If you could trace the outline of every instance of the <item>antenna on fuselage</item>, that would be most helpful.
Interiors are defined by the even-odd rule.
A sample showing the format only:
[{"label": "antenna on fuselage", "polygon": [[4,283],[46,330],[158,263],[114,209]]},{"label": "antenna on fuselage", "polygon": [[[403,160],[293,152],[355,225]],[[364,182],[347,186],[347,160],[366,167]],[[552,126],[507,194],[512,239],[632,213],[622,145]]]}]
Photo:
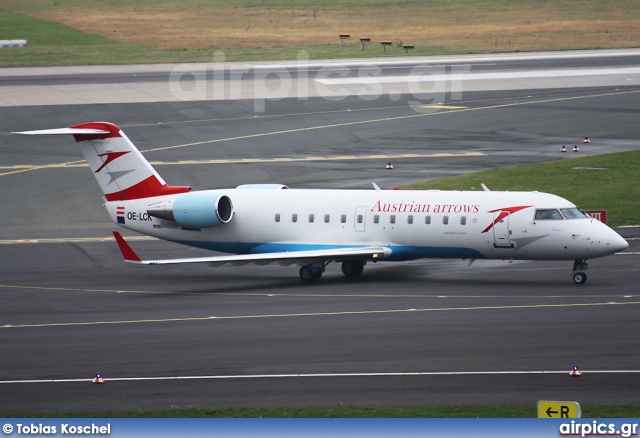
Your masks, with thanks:
[{"label": "antenna on fuselage", "polygon": [[485,184],[481,183],[481,185],[484,191],[489,192],[490,190]]},{"label": "antenna on fuselage", "polygon": [[381,191],[380,187],[374,182],[372,182],[372,184],[375,190],[377,191]]}]

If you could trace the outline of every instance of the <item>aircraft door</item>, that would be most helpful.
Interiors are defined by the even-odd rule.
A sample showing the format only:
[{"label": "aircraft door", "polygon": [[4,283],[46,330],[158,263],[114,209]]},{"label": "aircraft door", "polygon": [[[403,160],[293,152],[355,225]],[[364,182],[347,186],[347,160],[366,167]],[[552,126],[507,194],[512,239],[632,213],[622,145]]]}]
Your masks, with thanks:
[{"label": "aircraft door", "polygon": [[494,245],[497,247],[509,248],[513,248],[513,245],[510,239],[511,232],[509,227],[510,217],[510,213],[502,211],[495,211],[494,214],[494,224],[493,228],[494,240]]},{"label": "aircraft door", "polygon": [[365,230],[365,223],[367,207],[365,206],[360,206],[356,208],[354,223],[355,231],[364,232]]}]

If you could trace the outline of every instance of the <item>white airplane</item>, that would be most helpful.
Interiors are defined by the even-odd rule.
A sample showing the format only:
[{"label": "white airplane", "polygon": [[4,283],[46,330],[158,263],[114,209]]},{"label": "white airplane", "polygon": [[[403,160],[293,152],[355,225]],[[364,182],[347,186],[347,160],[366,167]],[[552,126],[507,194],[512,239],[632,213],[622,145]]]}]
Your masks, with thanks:
[{"label": "white airplane", "polygon": [[123,228],[177,243],[232,254],[207,257],[153,260],[141,260],[117,231],[114,235],[126,262],[150,265],[189,263],[278,264],[300,266],[299,276],[305,281],[317,281],[330,261],[341,262],[343,273],[348,276],[359,276],[367,262],[412,260],[426,258],[477,259],[528,260],[573,260],[573,281],[578,284],[586,282],[587,259],[606,256],[628,248],[628,243],[608,226],[590,217],[570,202],[552,194],[533,192],[468,191],[416,191],[380,190],[376,184],[372,190],[352,190],[292,189],[276,184],[254,184],[215,190],[191,191],[189,187],[168,185],[117,125],[104,122],[91,122],[60,129],[18,132],[29,135],[73,135],[104,193],[105,207],[112,220]]}]

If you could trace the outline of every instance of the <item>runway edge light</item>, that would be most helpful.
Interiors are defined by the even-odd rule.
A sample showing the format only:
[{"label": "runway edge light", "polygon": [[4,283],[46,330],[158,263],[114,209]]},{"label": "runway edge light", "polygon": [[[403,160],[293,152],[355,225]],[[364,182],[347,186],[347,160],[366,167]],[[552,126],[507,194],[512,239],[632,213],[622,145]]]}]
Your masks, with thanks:
[{"label": "runway edge light", "polygon": [[95,384],[100,384],[104,383],[104,380],[101,374],[102,373],[98,373],[95,378],[94,378],[92,382]]},{"label": "runway edge light", "polygon": [[579,369],[577,365],[574,365],[573,368],[569,374],[572,376],[581,376],[582,374],[582,373]]}]

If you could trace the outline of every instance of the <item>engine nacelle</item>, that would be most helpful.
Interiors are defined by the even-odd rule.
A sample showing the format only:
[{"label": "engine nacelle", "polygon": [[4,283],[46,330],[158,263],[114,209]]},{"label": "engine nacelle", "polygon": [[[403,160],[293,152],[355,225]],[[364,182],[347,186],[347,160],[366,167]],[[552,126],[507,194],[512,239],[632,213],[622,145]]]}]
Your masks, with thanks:
[{"label": "engine nacelle", "polygon": [[185,228],[204,228],[213,227],[230,222],[233,216],[233,204],[228,196],[208,191],[199,191],[180,194],[173,199],[148,206],[147,212],[150,216],[174,222]]}]

